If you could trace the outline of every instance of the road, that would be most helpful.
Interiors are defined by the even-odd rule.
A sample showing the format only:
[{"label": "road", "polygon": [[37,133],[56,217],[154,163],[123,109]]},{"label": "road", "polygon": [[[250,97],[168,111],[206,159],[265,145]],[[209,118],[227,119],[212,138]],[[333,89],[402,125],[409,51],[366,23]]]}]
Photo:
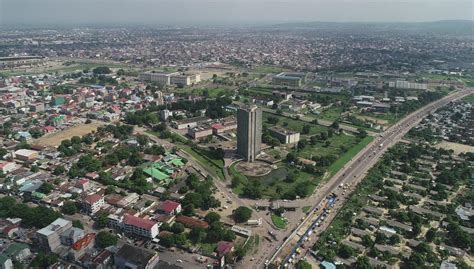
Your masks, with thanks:
[{"label": "road", "polygon": [[[237,267],[248,268],[264,268],[268,261],[273,261],[277,258],[284,260],[293,252],[300,238],[297,234],[304,234],[307,230],[321,215],[321,208],[314,210],[318,205],[322,204],[327,195],[332,192],[340,193],[341,189],[336,188],[342,183],[347,184],[352,184],[353,188],[364,177],[366,172],[374,165],[382,155],[384,151],[401,139],[406,132],[414,126],[425,116],[431,111],[445,105],[451,101],[462,97],[474,91],[470,89],[456,92],[444,98],[426,106],[409,115],[398,123],[379,135],[376,139],[362,150],[324,185],[319,188],[310,197],[290,202],[297,207],[314,206],[306,217],[301,211],[299,216],[291,219],[299,219],[304,216],[303,220],[297,223],[290,223],[285,230],[276,231],[269,217],[261,212],[253,212],[253,218],[262,218],[264,221],[262,227],[257,228],[262,234],[269,230],[277,232],[277,239],[270,242],[261,238],[259,247],[254,255],[245,257],[242,263]],[[253,207],[256,201],[254,200],[241,198],[234,194],[224,181],[222,181],[216,176],[212,170],[201,164],[192,156],[181,150],[177,153],[183,157],[187,158],[190,165],[201,170],[213,175],[216,188],[227,197],[231,199],[237,206],[242,206]],[[154,142],[162,145],[169,150],[175,145],[167,141],[145,132],[145,128],[136,128],[135,132],[147,134]],[[326,220],[321,229],[314,234],[318,234],[325,229],[342,205],[345,198],[339,195],[340,199]],[[230,181],[226,169],[223,170],[228,183]]]},{"label": "road", "polygon": [[469,94],[474,92],[472,88],[466,88],[462,90],[454,92],[449,95],[422,108],[412,113],[381,134],[371,143],[358,154],[342,169],[331,178],[322,188],[318,190],[310,197],[315,200],[308,204],[314,205],[312,211],[304,220],[282,244],[280,248],[269,258],[270,262],[280,259],[285,262],[290,254],[294,253],[295,249],[301,241],[298,235],[306,233],[308,228],[318,219],[321,214],[321,208],[315,210],[318,205],[322,204],[326,196],[333,192],[339,194],[340,200],[336,206],[326,218],[326,222],[314,234],[318,234],[323,231],[336,215],[345,200],[345,196],[340,194],[345,190],[338,188],[341,184],[353,186],[347,192],[353,191],[355,187],[364,177],[370,168],[374,166],[381,157],[385,151],[395,144],[413,127],[418,124],[421,119],[428,115],[433,111],[441,107],[446,105],[450,102],[461,98]]}]

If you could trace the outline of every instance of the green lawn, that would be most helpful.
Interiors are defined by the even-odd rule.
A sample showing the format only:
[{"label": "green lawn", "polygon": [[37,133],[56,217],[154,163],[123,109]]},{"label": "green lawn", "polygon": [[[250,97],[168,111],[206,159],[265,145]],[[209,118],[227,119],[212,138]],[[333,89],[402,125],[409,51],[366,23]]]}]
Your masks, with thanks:
[{"label": "green lawn", "polygon": [[1,71],[0,73],[5,76],[11,76],[26,75],[33,74],[52,73],[57,72],[64,73],[77,72],[81,72],[85,69],[91,70],[96,67],[101,66],[106,66],[110,68],[127,68],[126,64],[106,64],[84,63],[77,63],[70,65],[64,65],[52,67],[36,68],[33,70],[18,69]]},{"label": "green lawn", "polygon": [[474,94],[471,94],[469,95],[462,99],[465,101],[474,105]]},{"label": "green lawn", "polygon": [[[280,167],[274,170],[270,173],[264,176],[260,177],[253,177],[249,178],[244,175],[240,174],[235,168],[236,163],[229,168],[229,173],[234,177],[240,178],[241,184],[233,188],[233,192],[239,195],[242,194],[242,191],[249,179],[253,179],[257,180],[262,184],[263,188],[263,198],[274,198],[276,199],[281,198],[284,193],[295,188],[299,184],[303,183],[307,183],[307,188],[309,193],[312,193],[321,180],[321,178],[307,173],[300,170],[292,167],[288,167],[284,164],[281,164]],[[287,175],[291,171],[297,174],[296,180],[293,182],[289,182],[285,180]]]},{"label": "green lawn", "polygon": [[177,147],[181,149],[189,154],[195,158],[201,165],[206,167],[210,169],[214,174],[216,176],[223,180],[225,179],[223,171],[224,164],[224,160],[215,160],[210,158],[206,156],[202,153],[191,148],[190,146],[181,144],[177,144]]},{"label": "green lawn", "polygon": [[373,140],[374,138],[370,136],[368,136],[363,139],[356,145],[352,147],[344,154],[337,160],[331,165],[328,167],[328,171],[332,176],[336,173],[359,152]]},{"label": "green lawn", "polygon": [[200,246],[201,246],[201,250],[203,255],[209,256],[213,253],[217,246],[217,244],[215,243],[201,243]]},{"label": "green lawn", "polygon": [[279,229],[284,229],[286,226],[286,221],[281,217],[275,214],[272,214],[271,217],[273,224]]},{"label": "green lawn", "polygon": [[309,206],[306,206],[302,207],[303,214],[304,213],[308,213],[311,209],[313,207]]},{"label": "green lawn", "polygon": [[274,125],[268,123],[267,121],[268,117],[277,117],[279,120],[277,124],[278,126],[302,133],[303,125],[307,125],[311,126],[310,131],[308,135],[312,135],[317,134],[324,132],[328,130],[328,128],[323,126],[314,124],[300,120],[298,120],[278,115],[265,112],[264,112],[262,116],[263,124],[269,127],[273,126]]},{"label": "green lawn", "polygon": [[319,114],[317,118],[320,118],[324,120],[334,121],[334,120],[338,119],[343,111],[342,112],[342,107],[331,107],[321,112],[321,114]]},{"label": "green lawn", "polygon": [[326,147],[325,145],[325,141],[321,141],[314,145],[309,145],[302,150],[300,150],[298,156],[303,158],[310,159],[314,156],[325,156],[332,155],[339,156],[342,152],[342,147],[349,148],[356,145],[358,141],[357,137],[351,135],[341,134],[339,135],[334,135],[330,138],[327,139],[327,141],[330,141],[330,145]]}]

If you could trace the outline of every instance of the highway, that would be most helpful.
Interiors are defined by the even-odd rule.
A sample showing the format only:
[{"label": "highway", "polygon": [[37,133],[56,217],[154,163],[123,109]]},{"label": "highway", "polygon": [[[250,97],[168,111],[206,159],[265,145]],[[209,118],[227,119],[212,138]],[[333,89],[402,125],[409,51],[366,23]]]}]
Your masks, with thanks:
[{"label": "highway", "polygon": [[[347,195],[341,195],[345,192],[350,192],[354,190],[356,185],[364,178],[369,169],[373,167],[382,156],[384,152],[399,141],[412,128],[418,124],[421,119],[425,117],[435,110],[467,95],[474,92],[472,88],[466,88],[459,91],[454,92],[443,98],[428,105],[410,114],[393,126],[382,133],[371,143],[358,154],[342,169],[331,178],[323,187],[319,189],[311,196],[312,202],[308,201],[313,207],[310,213],[273,254],[265,265],[267,265],[275,261],[282,261],[283,266],[295,252],[295,251],[303,242],[302,237],[308,234],[310,230],[314,231],[313,237],[323,231],[336,215],[344,202]],[[323,212],[322,205],[327,196],[332,193],[338,195],[339,200],[337,204],[329,214],[326,214],[325,224],[315,228],[315,223],[319,221]],[[346,186],[350,185],[351,189],[338,188],[342,183]]]}]

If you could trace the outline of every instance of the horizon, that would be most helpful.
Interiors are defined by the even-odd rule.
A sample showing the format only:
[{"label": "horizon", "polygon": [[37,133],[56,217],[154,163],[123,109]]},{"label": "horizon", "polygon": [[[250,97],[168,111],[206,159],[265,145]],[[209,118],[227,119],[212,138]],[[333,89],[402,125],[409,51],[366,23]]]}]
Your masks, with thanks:
[{"label": "horizon", "polygon": [[414,0],[409,2],[398,0],[336,0],[332,1],[324,0],[309,1],[305,0],[286,1],[248,0],[237,0],[232,2],[228,0],[182,0],[173,2],[168,0],[115,0],[85,0],[81,1],[71,0],[1,0],[0,5],[0,27],[25,26],[64,26],[87,25],[106,25],[110,24],[160,26],[183,25],[211,26],[248,25],[263,25],[287,23],[304,23],[319,22],[342,23],[416,23],[446,21],[472,21],[473,2],[465,0],[438,0],[434,1],[426,0]]}]

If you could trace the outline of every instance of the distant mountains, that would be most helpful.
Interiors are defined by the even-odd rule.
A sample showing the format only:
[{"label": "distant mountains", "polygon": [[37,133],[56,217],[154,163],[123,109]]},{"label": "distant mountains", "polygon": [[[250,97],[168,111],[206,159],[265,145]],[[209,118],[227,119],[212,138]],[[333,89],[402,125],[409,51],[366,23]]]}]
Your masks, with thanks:
[{"label": "distant mountains", "polygon": [[350,30],[363,29],[379,31],[389,30],[408,31],[440,32],[455,33],[453,32],[471,34],[474,36],[474,20],[442,20],[444,21],[423,22],[403,23],[405,22],[393,23],[382,22],[378,23],[374,22],[312,22],[290,23],[275,24],[271,27],[280,28],[296,28],[301,29],[324,30],[329,30],[333,29],[342,30]]}]

